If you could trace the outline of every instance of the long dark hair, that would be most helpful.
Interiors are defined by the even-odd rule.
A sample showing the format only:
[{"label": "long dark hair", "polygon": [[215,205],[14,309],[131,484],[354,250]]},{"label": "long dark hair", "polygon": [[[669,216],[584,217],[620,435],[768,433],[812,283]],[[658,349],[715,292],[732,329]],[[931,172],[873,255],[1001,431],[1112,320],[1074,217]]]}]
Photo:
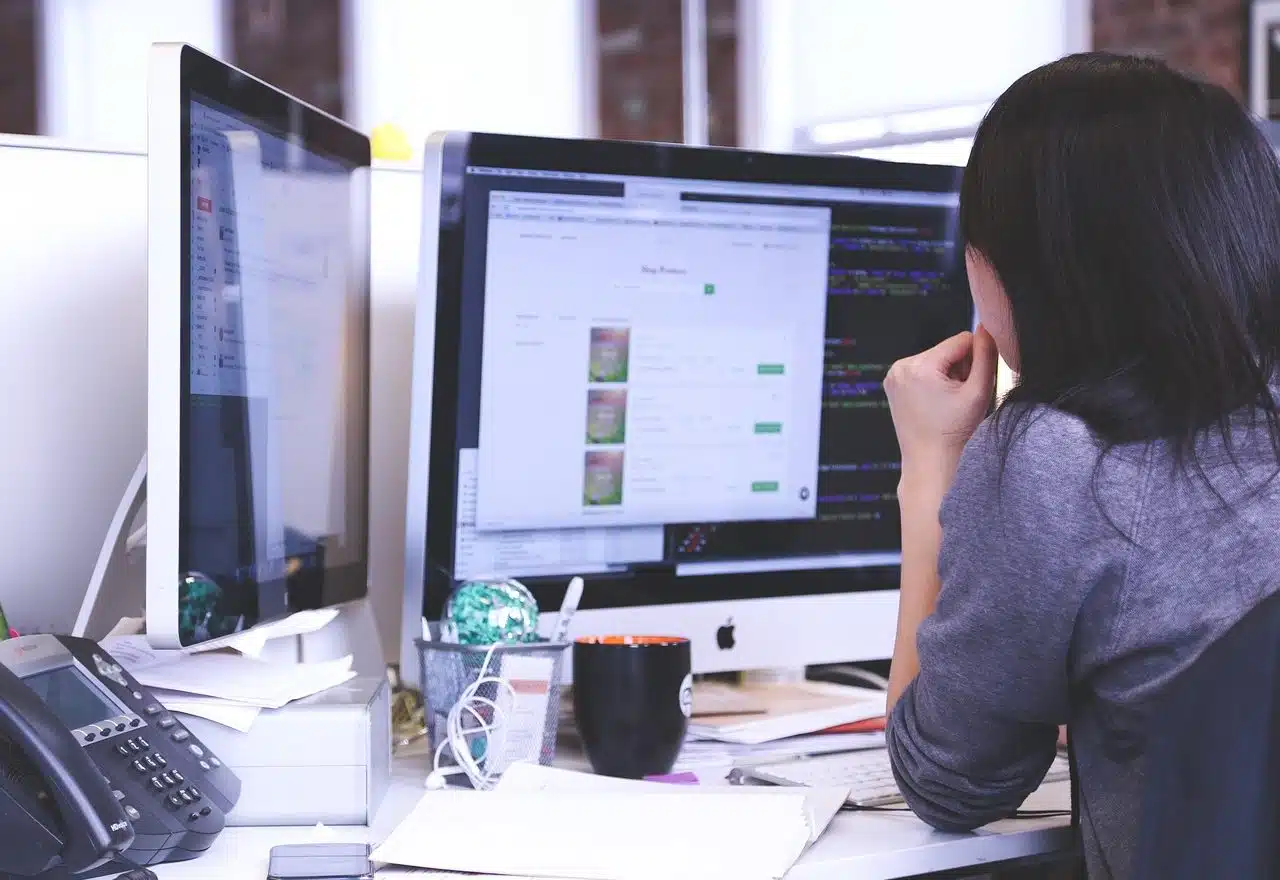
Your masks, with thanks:
[{"label": "long dark hair", "polygon": [[1270,434],[1271,450],[1280,455],[1280,421],[1270,389],[1280,357],[1280,167],[1267,140],[1239,102],[1223,88],[1182,75],[1158,60],[1087,52],[1067,57],[1022,76],[996,101],[978,130],[962,186],[960,220],[964,239],[994,270],[1009,298],[1019,350],[1020,376],[997,417],[1015,423],[1039,404],[1080,416],[1107,448],[1130,442],[1168,440],[1179,462],[1196,459],[1198,440],[1208,431],[1221,429],[1230,440],[1233,415],[1245,411]]}]

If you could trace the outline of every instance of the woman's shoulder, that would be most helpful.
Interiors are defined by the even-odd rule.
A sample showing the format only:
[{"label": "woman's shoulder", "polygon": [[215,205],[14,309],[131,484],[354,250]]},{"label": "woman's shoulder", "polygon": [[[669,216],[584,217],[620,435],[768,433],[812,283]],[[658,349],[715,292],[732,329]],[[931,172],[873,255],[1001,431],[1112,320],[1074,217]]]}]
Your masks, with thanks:
[{"label": "woman's shoulder", "polygon": [[953,502],[990,508],[999,503],[1002,509],[1011,505],[1017,515],[1088,516],[1099,514],[1097,501],[1131,493],[1146,461],[1140,450],[1120,448],[1107,450],[1089,426],[1078,417],[1047,406],[1007,408],[986,419],[967,444],[952,490]]},{"label": "woman's shoulder", "polygon": [[979,427],[965,448],[965,459],[971,461],[973,466],[986,470],[994,463],[999,465],[1005,474],[1018,474],[1024,471],[1060,470],[1068,474],[1077,473],[1083,463],[1096,464],[1104,448],[1092,429],[1079,417],[1048,406],[1038,405],[1006,408],[987,418]]}]

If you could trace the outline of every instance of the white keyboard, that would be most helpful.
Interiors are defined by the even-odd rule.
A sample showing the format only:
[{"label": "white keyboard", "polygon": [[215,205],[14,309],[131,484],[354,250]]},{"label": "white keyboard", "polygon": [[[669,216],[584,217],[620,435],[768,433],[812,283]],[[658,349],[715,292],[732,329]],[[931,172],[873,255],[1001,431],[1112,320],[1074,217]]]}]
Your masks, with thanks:
[{"label": "white keyboard", "polygon": [[[887,749],[877,748],[807,758],[752,768],[750,775],[763,781],[781,785],[794,785],[810,787],[848,786],[852,789],[847,803],[865,807],[884,806],[904,803],[891,769]],[[1069,780],[1069,763],[1065,757],[1059,756],[1054,761],[1045,777],[1045,782]]]}]

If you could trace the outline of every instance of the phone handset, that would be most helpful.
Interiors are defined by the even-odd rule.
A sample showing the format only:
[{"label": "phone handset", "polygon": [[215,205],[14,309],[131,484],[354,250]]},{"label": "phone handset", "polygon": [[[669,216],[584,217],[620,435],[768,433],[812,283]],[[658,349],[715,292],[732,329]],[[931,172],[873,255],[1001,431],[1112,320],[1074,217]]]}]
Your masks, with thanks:
[{"label": "phone handset", "polygon": [[[60,832],[64,845],[61,849],[59,865],[70,873],[78,873],[111,861],[133,843],[134,831],[101,771],[68,729],[53,713],[44,701],[10,669],[0,663],[0,734],[25,755],[46,786],[60,817]],[[0,853],[0,862],[8,862],[19,852]],[[3,870],[16,871],[20,866],[7,863]]]}]

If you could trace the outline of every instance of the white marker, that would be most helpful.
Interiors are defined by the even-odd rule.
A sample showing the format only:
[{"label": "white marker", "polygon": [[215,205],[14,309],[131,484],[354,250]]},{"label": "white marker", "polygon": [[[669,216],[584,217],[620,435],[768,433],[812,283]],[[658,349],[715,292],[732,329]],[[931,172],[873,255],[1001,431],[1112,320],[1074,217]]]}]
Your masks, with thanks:
[{"label": "white marker", "polygon": [[551,639],[551,643],[561,643],[566,640],[571,620],[577,609],[583,593],[584,583],[582,577],[574,577],[569,584],[564,599],[560,608],[555,630]]}]

